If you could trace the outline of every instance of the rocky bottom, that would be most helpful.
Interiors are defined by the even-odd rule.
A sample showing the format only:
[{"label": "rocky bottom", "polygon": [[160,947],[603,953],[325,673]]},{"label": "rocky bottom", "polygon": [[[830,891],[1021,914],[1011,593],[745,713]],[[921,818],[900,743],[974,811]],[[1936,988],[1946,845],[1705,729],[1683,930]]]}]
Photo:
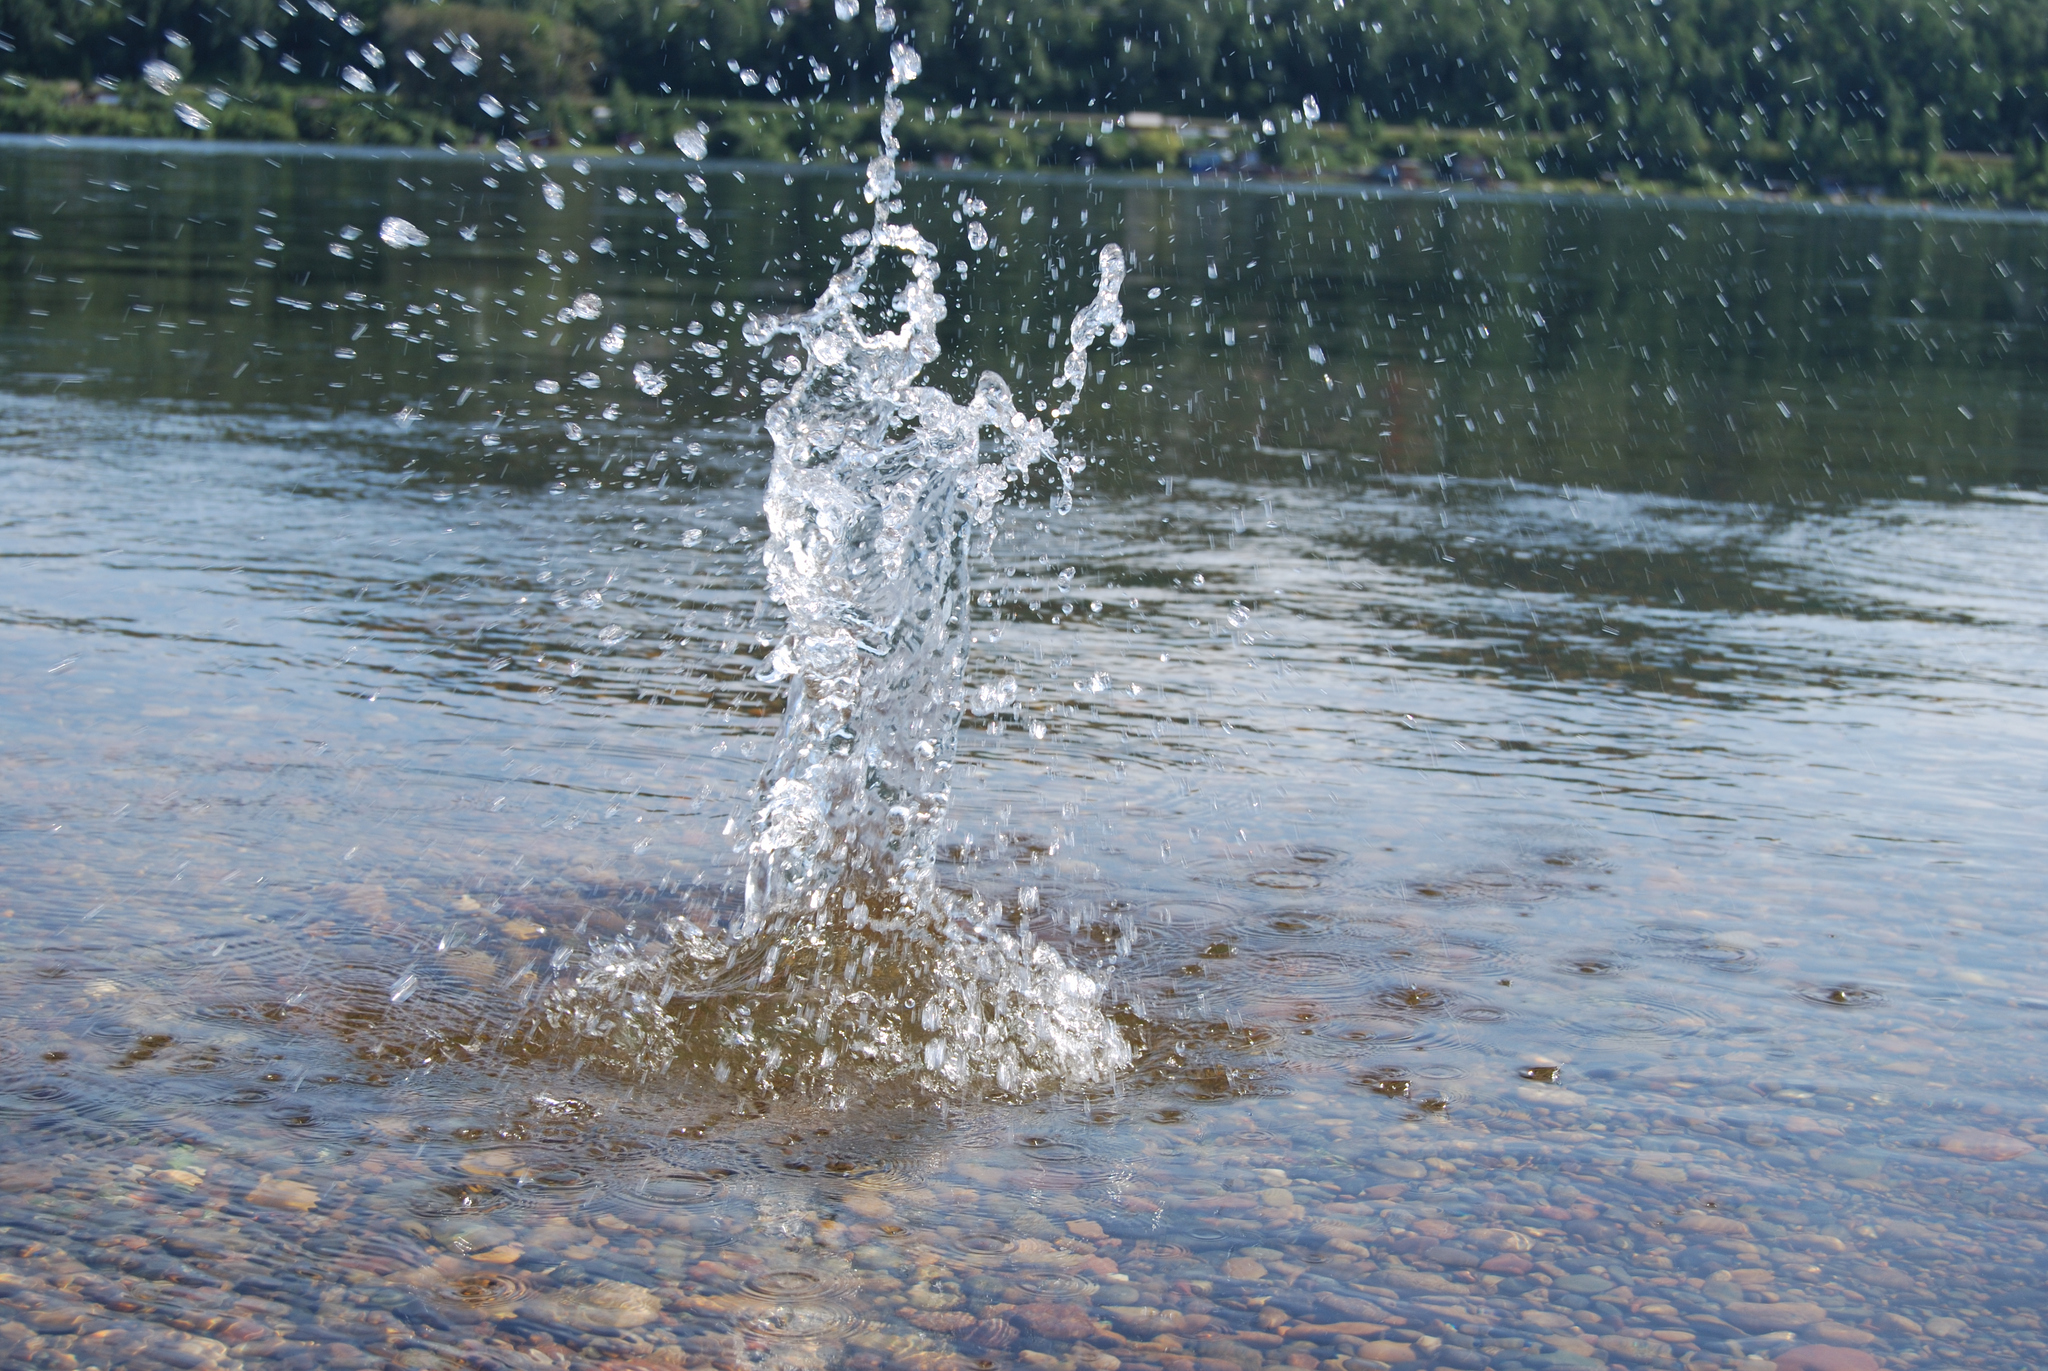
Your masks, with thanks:
[{"label": "rocky bottom", "polygon": [[19,1119],[0,1173],[0,1364],[12,1368],[478,1368],[838,1367],[864,1371],[1377,1371],[1389,1367],[1572,1371],[1632,1366],[1794,1371],[2042,1366],[2047,1209],[2041,1202],[2043,1120],[1951,1128],[1930,1148],[1860,1160],[1843,1131],[1852,1099],[1802,1098],[1771,1134],[1712,1113],[1531,1106],[1451,1121],[1414,1110],[1365,1130],[1352,1096],[1306,1080],[1284,1095],[1181,1106],[1129,1100],[1056,1110],[989,1111],[888,1138],[832,1127],[681,1129],[634,1146],[573,1127],[460,1140],[399,1119],[361,1120],[352,1137],[213,1132],[192,1119],[130,1129],[55,1114]]}]

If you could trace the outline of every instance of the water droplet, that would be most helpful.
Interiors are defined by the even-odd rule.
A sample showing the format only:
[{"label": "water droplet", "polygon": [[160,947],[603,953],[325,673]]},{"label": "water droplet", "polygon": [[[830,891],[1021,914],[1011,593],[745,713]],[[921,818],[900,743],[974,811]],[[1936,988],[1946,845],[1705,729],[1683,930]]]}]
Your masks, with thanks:
[{"label": "water droplet", "polygon": [[850,22],[859,14],[859,0],[835,0],[834,11],[836,18],[842,22]]},{"label": "water droplet", "polygon": [[636,363],[633,369],[633,377],[638,390],[649,396],[658,396],[666,389],[667,383],[665,376],[649,362]]},{"label": "water droplet", "polygon": [[211,128],[212,122],[209,117],[189,104],[179,103],[174,106],[173,113],[179,122],[195,130],[204,131]]},{"label": "water droplet", "polygon": [[396,249],[427,246],[430,241],[429,236],[407,220],[395,216],[383,218],[378,231],[379,239],[388,247]]},{"label": "water droplet", "polygon": [[701,123],[693,128],[678,130],[674,136],[674,144],[683,156],[692,160],[703,160],[708,154],[708,128]]},{"label": "water droplet", "polygon": [[1302,119],[1309,124],[1314,124],[1320,119],[1321,109],[1317,99],[1312,95],[1304,98],[1301,107]]},{"label": "water droplet", "polygon": [[141,75],[146,85],[160,95],[168,96],[182,81],[182,74],[177,67],[160,59],[151,58],[142,63]]},{"label": "water droplet", "polygon": [[560,185],[549,180],[544,180],[542,186],[543,197],[551,209],[561,210],[565,204],[565,195],[563,189]]},{"label": "water droplet", "polygon": [[344,84],[360,92],[367,93],[375,90],[375,83],[369,75],[357,67],[350,65],[342,68],[341,77]]},{"label": "water droplet", "polygon": [[545,395],[559,394],[561,388],[560,383],[552,379],[544,378],[535,382],[534,388],[536,392]]},{"label": "water droplet", "polygon": [[623,326],[615,324],[601,339],[599,343],[601,350],[608,354],[615,355],[622,350],[625,342],[625,332]]},{"label": "water droplet", "polygon": [[505,113],[505,109],[501,102],[488,92],[478,98],[478,108],[487,118],[496,119],[503,117]]}]

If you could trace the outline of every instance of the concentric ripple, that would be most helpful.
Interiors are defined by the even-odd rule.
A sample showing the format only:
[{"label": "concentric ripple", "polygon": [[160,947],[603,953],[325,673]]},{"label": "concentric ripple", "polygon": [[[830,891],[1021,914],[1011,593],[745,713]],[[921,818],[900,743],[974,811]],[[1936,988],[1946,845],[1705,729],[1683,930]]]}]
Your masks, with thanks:
[{"label": "concentric ripple", "polygon": [[439,1303],[471,1311],[488,1312],[512,1308],[531,1293],[530,1282],[516,1273],[501,1271],[489,1271],[463,1275],[442,1286],[430,1288],[426,1293]]},{"label": "concentric ripple", "polygon": [[734,1328],[749,1335],[777,1339],[838,1340],[853,1332],[863,1322],[853,1308],[837,1300],[818,1299],[750,1308],[737,1314],[732,1321]]},{"label": "concentric ripple", "polygon": [[1802,987],[1799,992],[1800,997],[1810,1003],[1830,1008],[1845,1009],[1872,1007],[1887,1002],[1883,992],[1871,987],[1844,983],[1831,985]]}]

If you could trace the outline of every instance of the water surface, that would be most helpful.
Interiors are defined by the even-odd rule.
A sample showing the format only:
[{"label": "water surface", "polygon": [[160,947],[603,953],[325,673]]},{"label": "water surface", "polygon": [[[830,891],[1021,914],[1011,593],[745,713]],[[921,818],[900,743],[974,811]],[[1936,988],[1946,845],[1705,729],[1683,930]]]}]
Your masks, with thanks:
[{"label": "water surface", "polygon": [[[1,285],[0,948],[0,1360],[20,1366],[748,1366],[1160,1368],[1730,1366],[1838,1346],[1893,1367],[2038,1366],[2047,1219],[2038,796],[2045,767],[2042,314],[2048,235],[2027,221],[1603,202],[1236,191],[1059,179],[916,179],[908,197],[954,288],[941,378],[964,394],[983,365],[1046,394],[1103,241],[1126,248],[1133,331],[1066,430],[1091,463],[1070,516],[1030,492],[986,565],[943,875],[1105,975],[1137,1062],[1115,1087],[1041,1098],[764,1099],[686,1070],[652,1076],[546,1028],[537,1010],[595,940],[733,910],[744,873],[726,835],[774,741],[779,696],[754,678],[778,625],[761,570],[762,370],[738,323],[814,296],[860,201],[852,175],[707,168],[701,247],[654,197],[693,173],[646,159],[509,174],[468,158],[0,149]],[[385,249],[375,228],[397,214],[430,235],[425,249]],[[960,197],[984,198],[992,244],[969,248]]]}]

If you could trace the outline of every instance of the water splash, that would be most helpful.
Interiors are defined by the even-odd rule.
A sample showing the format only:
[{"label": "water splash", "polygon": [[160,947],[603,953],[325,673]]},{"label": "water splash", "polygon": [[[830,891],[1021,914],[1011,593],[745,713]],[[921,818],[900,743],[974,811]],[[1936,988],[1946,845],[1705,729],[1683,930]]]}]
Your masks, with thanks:
[{"label": "water splash", "polygon": [[[856,254],[806,312],[749,320],[745,340],[763,348],[793,338],[797,349],[770,360],[790,381],[766,418],[775,453],[765,495],[768,582],[789,623],[763,674],[789,691],[783,728],[741,832],[748,864],[745,903],[713,929],[677,919],[662,940],[595,948],[575,984],[555,992],[550,1016],[642,1066],[714,1057],[714,1075],[767,1088],[832,1093],[852,1079],[1017,1092],[1103,1080],[1130,1061],[1129,1047],[1102,1011],[1102,986],[996,907],[946,894],[936,877],[968,660],[969,566],[992,547],[997,507],[1014,485],[1042,466],[1057,475],[1054,509],[1067,512],[1082,457],[1060,451],[1050,424],[1073,411],[1088,378],[1088,349],[1106,333],[1120,346],[1126,330],[1118,298],[1126,267],[1119,246],[1101,248],[1096,296],[1071,322],[1068,354],[1053,389],[1069,392],[1043,415],[1021,411],[1002,377],[984,371],[965,403],[919,379],[941,353],[936,329],[947,313],[935,247],[900,216],[896,89],[919,74],[918,54],[898,43],[883,111],[881,151],[865,168],[873,225],[844,240]],[[893,261],[908,277],[885,303],[892,326],[869,330],[865,317],[882,312],[877,269]]]}]

